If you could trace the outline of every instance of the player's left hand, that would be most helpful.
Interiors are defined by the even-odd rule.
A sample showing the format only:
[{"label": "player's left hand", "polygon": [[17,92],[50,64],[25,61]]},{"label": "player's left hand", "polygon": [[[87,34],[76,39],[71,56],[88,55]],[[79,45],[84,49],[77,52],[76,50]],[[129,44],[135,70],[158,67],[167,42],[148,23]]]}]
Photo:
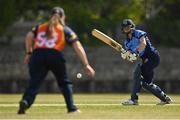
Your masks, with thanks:
[{"label": "player's left hand", "polygon": [[130,54],[127,58],[128,61],[133,62],[137,60],[137,56],[134,52],[134,54]]},{"label": "player's left hand", "polygon": [[85,67],[85,71],[88,76],[93,77],[95,76],[95,71],[90,65],[86,65]]},{"label": "player's left hand", "polygon": [[128,51],[125,51],[121,53],[121,57],[124,59],[129,60],[127,61],[134,62],[136,59],[137,61],[137,57],[136,54],[132,54],[132,53]]}]

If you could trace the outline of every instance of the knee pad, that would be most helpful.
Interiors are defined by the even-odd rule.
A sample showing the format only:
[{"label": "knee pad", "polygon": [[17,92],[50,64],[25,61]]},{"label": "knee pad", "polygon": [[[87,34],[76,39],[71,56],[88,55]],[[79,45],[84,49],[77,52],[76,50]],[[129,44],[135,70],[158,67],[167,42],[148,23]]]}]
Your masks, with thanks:
[{"label": "knee pad", "polygon": [[149,86],[154,89],[158,88],[156,87],[158,86],[152,83],[150,83]]},{"label": "knee pad", "polygon": [[156,85],[152,83],[149,84],[145,82],[142,82],[142,84],[143,88],[144,88],[149,91],[157,97],[163,101],[165,101],[164,92]]},{"label": "knee pad", "polygon": [[144,81],[141,82],[141,83],[143,87],[144,88],[148,90],[149,89],[156,89],[158,87],[156,85],[152,83],[148,83]]},{"label": "knee pad", "polygon": [[156,89],[158,91],[162,94],[164,94],[164,93],[160,88],[160,87],[152,83],[149,84],[149,85],[152,89]]}]

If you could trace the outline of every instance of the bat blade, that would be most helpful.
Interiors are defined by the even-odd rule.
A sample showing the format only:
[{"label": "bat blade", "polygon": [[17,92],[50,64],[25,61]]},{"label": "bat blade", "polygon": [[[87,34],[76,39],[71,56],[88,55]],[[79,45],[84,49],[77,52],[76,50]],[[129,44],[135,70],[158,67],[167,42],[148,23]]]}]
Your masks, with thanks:
[{"label": "bat blade", "polygon": [[107,44],[115,49],[120,52],[124,51],[124,50],[121,44],[120,44],[114,40],[113,39],[102,32],[96,29],[93,29],[92,31],[92,35],[97,38],[103,42]]}]

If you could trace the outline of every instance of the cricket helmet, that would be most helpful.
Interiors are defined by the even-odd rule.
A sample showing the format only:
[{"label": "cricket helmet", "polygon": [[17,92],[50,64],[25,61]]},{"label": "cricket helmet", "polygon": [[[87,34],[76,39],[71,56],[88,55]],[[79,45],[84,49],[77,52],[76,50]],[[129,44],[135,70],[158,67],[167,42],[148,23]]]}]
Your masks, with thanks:
[{"label": "cricket helmet", "polygon": [[134,22],[130,19],[124,19],[121,24],[121,27],[122,29],[128,26],[131,26],[131,28],[135,28],[135,26]]},{"label": "cricket helmet", "polygon": [[63,8],[59,7],[54,7],[51,11],[51,15],[58,14],[59,14],[60,17],[65,16],[65,14]]}]

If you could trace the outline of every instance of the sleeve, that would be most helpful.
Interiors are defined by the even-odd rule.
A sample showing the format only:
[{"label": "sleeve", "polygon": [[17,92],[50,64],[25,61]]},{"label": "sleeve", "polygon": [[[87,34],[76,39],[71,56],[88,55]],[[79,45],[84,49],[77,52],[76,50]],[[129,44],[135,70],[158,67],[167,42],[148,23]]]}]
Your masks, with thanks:
[{"label": "sleeve", "polygon": [[67,26],[65,26],[64,29],[65,35],[65,39],[67,43],[71,45],[73,43],[76,41],[80,40],[79,39],[75,32],[70,28]]},{"label": "sleeve", "polygon": [[128,51],[132,52],[132,51],[128,44],[128,40],[126,39],[124,42],[124,47],[126,51]]},{"label": "sleeve", "polygon": [[146,32],[138,30],[135,35],[136,35],[136,36],[139,40],[142,36],[146,36],[148,34]]},{"label": "sleeve", "polygon": [[125,50],[128,50],[129,49],[127,45],[127,40],[124,41],[124,46]]}]

